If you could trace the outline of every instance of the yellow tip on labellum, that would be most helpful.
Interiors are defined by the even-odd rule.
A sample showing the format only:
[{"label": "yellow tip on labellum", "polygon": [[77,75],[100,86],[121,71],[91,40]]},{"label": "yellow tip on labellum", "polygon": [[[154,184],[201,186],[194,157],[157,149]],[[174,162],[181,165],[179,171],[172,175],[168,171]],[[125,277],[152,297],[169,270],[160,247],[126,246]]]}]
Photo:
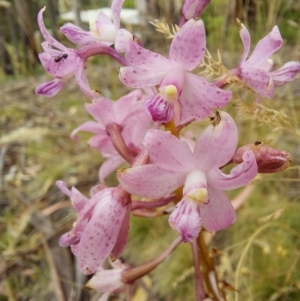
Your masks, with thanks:
[{"label": "yellow tip on labellum", "polygon": [[203,203],[207,203],[208,196],[208,192],[206,188],[200,188],[196,190],[195,190],[190,194],[186,195],[193,200],[205,204]]},{"label": "yellow tip on labellum", "polygon": [[177,87],[174,85],[169,85],[164,87],[159,91],[162,92],[167,100],[172,101],[176,101],[178,98],[178,94]]}]

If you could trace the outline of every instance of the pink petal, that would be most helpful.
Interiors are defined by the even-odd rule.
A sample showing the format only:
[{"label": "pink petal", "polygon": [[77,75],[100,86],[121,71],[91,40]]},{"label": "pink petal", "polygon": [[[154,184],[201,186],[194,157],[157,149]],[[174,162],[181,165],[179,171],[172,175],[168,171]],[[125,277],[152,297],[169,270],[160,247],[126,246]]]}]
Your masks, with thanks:
[{"label": "pink petal", "polygon": [[48,43],[53,46],[60,50],[68,52],[70,50],[62,44],[60,43],[51,36],[47,30],[44,24],[43,17],[43,13],[46,8],[46,6],[39,11],[37,19],[40,30],[43,36]]},{"label": "pink petal", "polygon": [[166,132],[158,130],[149,130],[146,135],[143,141],[143,144],[148,150],[151,162],[152,163],[167,171],[173,171],[175,172],[186,173],[195,167],[194,166],[193,156],[191,151],[187,143],[178,139],[169,132]]},{"label": "pink petal", "polygon": [[102,11],[100,11],[98,15],[97,19],[95,23],[95,29],[97,33],[97,36],[98,40],[107,45],[111,45],[115,42],[116,34],[117,30],[116,30],[115,26],[109,17]]},{"label": "pink petal", "polygon": [[146,133],[149,129],[151,123],[151,119],[149,115],[146,111],[137,111],[130,116],[129,115],[122,132],[122,136],[124,140],[128,146],[129,147],[132,145],[136,147],[137,147],[141,146],[142,142],[143,139]]},{"label": "pink petal", "polygon": [[115,155],[116,151],[112,143],[110,138],[105,131],[104,133],[97,134],[90,138],[88,142],[88,145],[92,148],[96,149],[100,151],[104,157],[112,156],[113,152]]},{"label": "pink petal", "polygon": [[72,193],[71,190],[69,190],[65,182],[61,181],[60,182],[59,180],[55,182],[56,186],[66,195],[70,197],[71,197]]},{"label": "pink petal", "polygon": [[232,92],[223,90],[208,82],[203,78],[197,75],[193,74],[187,73],[182,93],[180,97],[180,101],[183,107],[190,112],[191,115],[197,118],[202,119],[207,117],[212,114],[212,109],[217,108],[222,108],[228,103],[232,96]]},{"label": "pink petal", "polygon": [[143,96],[143,92],[140,90],[135,90],[120,98],[118,101],[114,102],[114,112],[116,117],[115,122],[116,122],[121,125],[125,123],[127,119],[128,118],[137,111],[141,110],[144,106],[142,100]]},{"label": "pink petal", "polygon": [[248,86],[254,91],[260,95],[267,98],[272,98],[274,93],[274,84],[270,75],[267,71],[259,69],[242,67],[241,72],[241,77],[244,81],[246,84]]},{"label": "pink petal", "polygon": [[78,255],[79,266],[82,272],[86,274],[90,274],[96,272],[103,262],[108,256],[112,250],[115,244],[121,228],[126,211],[127,206],[119,200],[115,198],[113,194],[115,189],[108,189],[110,188],[101,191],[93,197],[97,202],[92,214],[92,216],[85,228],[80,241],[80,249]]},{"label": "pink petal", "polygon": [[242,42],[243,42],[244,50],[243,54],[240,61],[239,65],[243,64],[247,58],[249,52],[250,46],[250,41],[251,41],[249,32],[245,26],[241,23],[239,23],[239,31]]},{"label": "pink petal", "polygon": [[120,28],[120,18],[122,6],[125,0],[113,0],[111,7],[112,13],[112,20],[116,29],[116,30]]},{"label": "pink petal", "polygon": [[128,31],[124,29],[119,29],[117,32],[117,33],[114,46],[117,52],[122,53],[126,52],[129,44],[133,39],[133,38],[132,34]]},{"label": "pink petal", "polygon": [[127,243],[129,231],[129,224],[130,220],[131,206],[127,206],[126,209],[127,210],[125,214],[123,222],[115,245],[110,255],[113,260],[114,260],[120,257]]},{"label": "pink petal", "polygon": [[132,40],[129,44],[125,54],[126,59],[134,66],[137,67],[144,69],[152,70],[157,72],[161,74],[162,70],[166,73],[173,67],[169,60],[161,55],[157,53],[151,52],[151,51],[140,46]]},{"label": "pink petal", "polygon": [[117,168],[125,161],[120,155],[116,155],[109,158],[102,163],[100,167],[98,176],[99,176],[100,183],[103,183],[105,178],[113,172],[117,170]]},{"label": "pink petal", "polygon": [[104,12],[100,10],[100,11],[97,17],[96,22],[96,28],[99,24],[101,27],[101,24],[112,25],[112,21]]},{"label": "pink petal", "polygon": [[293,81],[300,71],[300,63],[298,62],[289,62],[285,64],[281,67],[281,68],[275,71],[271,72],[271,76],[275,85],[282,85],[288,82]]},{"label": "pink petal", "polygon": [[158,198],[165,196],[171,193],[179,187],[184,183],[186,174],[172,171],[167,171],[160,168],[152,164],[147,165],[134,167],[121,170],[117,171],[117,177],[122,187],[127,191],[132,194],[138,195],[143,197]]},{"label": "pink petal", "polygon": [[279,49],[281,48],[283,41],[279,31],[278,26],[274,26],[271,32],[265,37],[259,41],[248,60],[245,62],[245,66],[249,67],[250,68],[260,68],[269,57],[275,52]]},{"label": "pink petal", "polygon": [[80,131],[85,131],[95,133],[101,135],[107,135],[106,132],[105,128],[102,124],[92,121],[87,121],[81,125],[72,132],[70,138],[78,142],[79,138],[76,134]]},{"label": "pink petal", "polygon": [[72,204],[76,211],[78,212],[82,211],[84,207],[87,203],[90,200],[82,194],[74,187],[73,186],[71,190],[68,189],[66,184],[62,181],[56,181],[56,184],[59,189],[65,194],[70,197],[71,201]]},{"label": "pink petal", "polygon": [[101,97],[96,99],[91,103],[85,104],[85,108],[88,113],[100,124],[102,125],[105,130],[106,125],[112,122],[115,122],[114,106],[114,102],[110,99],[104,98]]},{"label": "pink petal", "polygon": [[84,30],[81,28],[71,23],[67,23],[61,27],[60,30],[67,38],[75,44],[82,45],[93,43],[97,41],[97,38],[93,32]]},{"label": "pink petal", "polygon": [[44,83],[40,84],[35,90],[35,93],[39,95],[42,95],[46,97],[52,97],[56,95],[61,89],[64,86],[65,82],[59,79],[55,78],[54,80]]},{"label": "pink petal", "polygon": [[194,151],[194,157],[199,170],[207,171],[215,167],[220,167],[224,165],[230,161],[234,154],[236,149],[237,144],[238,136],[237,128],[235,122],[229,114],[225,112],[220,112],[221,121],[215,126],[211,125],[205,129],[197,140]]},{"label": "pink petal", "polygon": [[120,68],[119,77],[120,79],[123,84],[129,87],[135,88],[139,88],[152,87],[158,85],[162,80],[166,74],[166,70],[162,69],[160,70],[163,70],[159,72],[154,70],[143,69],[132,67],[122,67]]},{"label": "pink petal", "polygon": [[229,175],[223,173],[220,169],[216,168],[210,170],[207,174],[208,185],[215,189],[222,190],[232,190],[247,184],[257,175],[258,169],[255,156],[252,150],[247,150],[243,155],[243,162],[238,165],[232,169]]},{"label": "pink petal", "polygon": [[234,223],[236,219],[235,211],[225,193],[219,190],[214,189],[209,187],[208,190],[209,196],[209,200],[208,204],[199,204],[200,208],[200,215],[203,225],[207,231],[214,232],[228,227]]},{"label": "pink petal", "polygon": [[196,20],[192,19],[183,25],[183,27],[176,34],[171,44],[170,49],[169,55],[170,61],[185,70],[191,71],[197,67],[201,61],[203,59],[206,47],[206,38],[205,33],[204,24],[202,20]]},{"label": "pink petal", "polygon": [[89,83],[85,73],[85,63],[84,61],[80,61],[80,62],[76,67],[75,75],[76,79],[77,82],[81,90],[89,97],[93,99],[98,98],[99,96],[99,91],[93,90],[90,89]]},{"label": "pink petal", "polygon": [[81,212],[88,201],[89,203],[89,198],[88,198],[81,193],[74,187],[72,187],[72,194],[70,198],[73,206],[77,212]]},{"label": "pink petal", "polygon": [[[48,73],[54,76],[59,78],[63,78],[67,79],[73,75],[76,67],[79,62],[79,57],[75,54],[70,52],[66,53],[63,53],[55,50],[51,50],[53,51],[44,52],[38,55],[43,66]],[[67,58],[63,58],[62,55],[67,55]],[[56,62],[56,59],[61,59],[59,62]]]}]

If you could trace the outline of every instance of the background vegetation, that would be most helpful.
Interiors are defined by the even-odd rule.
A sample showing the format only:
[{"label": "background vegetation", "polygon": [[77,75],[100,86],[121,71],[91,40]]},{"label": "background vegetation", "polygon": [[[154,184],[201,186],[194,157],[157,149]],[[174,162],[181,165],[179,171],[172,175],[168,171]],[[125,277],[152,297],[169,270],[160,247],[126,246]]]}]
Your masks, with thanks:
[{"label": "background vegetation", "polygon": [[[62,301],[96,300],[100,295],[82,290],[86,279],[77,269],[76,260],[69,250],[58,247],[57,242],[60,235],[71,228],[76,216],[67,199],[53,184],[59,179],[66,181],[69,186],[73,185],[87,195],[91,186],[97,183],[97,172],[102,160],[99,154],[85,145],[89,135],[81,135],[82,139],[75,143],[68,138],[71,131],[89,118],[82,105],[88,100],[79,90],[74,80],[68,82],[66,86],[56,97],[49,99],[35,95],[34,90],[37,85],[49,79],[37,61],[37,53],[41,52],[37,33],[36,14],[41,7],[50,3],[42,0],[16,1],[0,1],[0,40],[2,67],[0,71],[0,237],[0,301],[55,300]],[[269,141],[270,146],[288,151],[292,154],[293,164],[289,169],[278,174],[262,175],[254,182],[254,191],[239,212],[236,224],[229,229],[218,233],[211,239],[209,247],[214,250],[220,278],[228,290],[228,301],[234,300],[235,289],[238,289],[239,300],[272,301],[300,300],[300,254],[299,153],[300,83],[298,79],[291,84],[277,88],[275,98],[254,108],[252,98],[235,88],[235,100],[226,107],[237,121],[240,131],[239,145],[261,141]],[[287,61],[300,59],[300,2],[296,0],[213,0],[203,15],[207,33],[208,48],[214,57],[218,48],[225,66],[229,69],[235,67],[243,50],[235,20],[236,16],[249,27],[253,46],[277,24],[284,40],[284,46],[273,56],[275,69]],[[189,245],[181,245],[172,256],[155,271],[138,282],[134,300],[194,300],[193,271]],[[132,217],[130,239],[124,255],[126,262],[133,264],[140,263],[160,253],[177,235],[169,228],[166,216],[152,220]],[[91,59],[87,69],[92,87],[100,90],[105,97],[118,98],[127,90],[120,85],[117,76],[118,66],[107,57]],[[168,5],[169,1],[149,1],[148,20],[159,19],[166,23],[174,23],[181,13]],[[169,43],[149,25],[138,32],[149,49],[166,51]],[[55,28],[59,28],[60,19],[51,20],[52,12],[57,18],[57,12],[73,7],[68,1],[50,1],[53,5],[53,13],[50,9],[45,12],[46,24],[62,42],[67,43]],[[82,10],[109,5],[108,1],[81,1]],[[125,7],[134,7],[134,1],[125,0]],[[191,129],[199,132],[204,123],[199,123]],[[115,181],[113,176],[108,179],[108,185],[113,185]],[[228,193],[232,197],[236,196],[240,190]],[[176,19],[169,19],[163,16],[172,16]],[[116,296],[110,300],[119,300]]]}]

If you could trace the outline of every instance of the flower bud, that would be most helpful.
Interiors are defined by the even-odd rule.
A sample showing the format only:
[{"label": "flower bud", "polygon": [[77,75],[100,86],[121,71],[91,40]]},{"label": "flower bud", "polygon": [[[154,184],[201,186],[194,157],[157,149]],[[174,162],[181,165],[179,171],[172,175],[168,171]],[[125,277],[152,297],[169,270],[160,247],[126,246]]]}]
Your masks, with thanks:
[{"label": "flower bud", "polygon": [[242,157],[246,150],[250,149],[254,152],[258,167],[258,173],[273,173],[278,172],[284,170],[289,167],[291,163],[290,154],[285,151],[279,150],[266,146],[261,142],[258,141],[253,144],[248,144],[238,148],[233,157],[231,161],[238,164],[243,161]]}]

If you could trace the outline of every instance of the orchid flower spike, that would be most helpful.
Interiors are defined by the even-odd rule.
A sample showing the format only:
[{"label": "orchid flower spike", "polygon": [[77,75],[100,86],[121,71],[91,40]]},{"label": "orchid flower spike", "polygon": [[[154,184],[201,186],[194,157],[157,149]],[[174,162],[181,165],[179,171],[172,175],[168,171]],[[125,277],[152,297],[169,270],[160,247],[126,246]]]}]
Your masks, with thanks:
[{"label": "orchid flower spike", "polygon": [[115,101],[105,98],[96,99],[93,103],[85,105],[86,110],[93,116],[96,121],[88,121],[84,123],[72,132],[71,137],[74,141],[78,139],[77,134],[80,130],[94,133],[94,136],[88,142],[91,147],[100,151],[106,160],[101,166],[99,172],[99,179],[102,184],[104,179],[122,163],[126,160],[130,162],[137,154],[140,150],[141,143],[146,133],[150,126],[151,119],[144,107],[144,96],[141,90],[136,90]]},{"label": "orchid flower spike", "polygon": [[184,25],[187,21],[193,18],[195,19],[196,18],[200,16],[200,15],[211,0],[186,0],[183,6],[182,13],[182,18],[179,24],[180,27]]},{"label": "orchid flower spike", "polygon": [[74,255],[78,257],[79,267],[84,274],[91,274],[97,271],[104,261],[110,254],[114,259],[119,257],[126,245],[129,228],[129,222],[131,207],[131,199],[129,194],[119,187],[113,188],[107,188],[97,193],[90,199],[81,194],[76,188],[68,189],[63,181],[56,181],[57,185],[63,193],[70,197],[73,206],[79,214],[78,219],[73,229],[60,237],[59,244],[64,247],[70,246]]},{"label": "orchid flower spike", "polygon": [[230,115],[225,112],[216,113],[213,124],[206,128],[198,138],[193,152],[185,141],[181,141],[167,132],[156,130],[149,130],[144,139],[143,144],[148,151],[150,159],[150,164],[125,169],[118,171],[117,176],[122,187],[127,191],[133,194],[145,197],[159,198],[171,193],[183,185],[183,197],[170,216],[169,221],[170,225],[180,233],[184,242],[191,242],[197,237],[202,226],[209,231],[217,231],[231,225],[235,220],[235,211],[223,190],[229,190],[237,188],[249,183],[257,174],[257,164],[252,150],[247,150],[243,155],[243,162],[232,169],[229,175],[223,173],[220,168],[229,162],[235,153],[238,136],[236,124]]},{"label": "orchid flower spike", "polygon": [[112,20],[101,10],[98,15],[97,20],[90,20],[90,31],[86,31],[75,25],[71,23],[67,23],[61,27],[61,32],[70,40],[74,43],[80,45],[86,45],[92,43],[101,43],[110,46],[114,44],[115,48],[118,52],[125,52],[128,42],[134,38],[131,33],[124,29],[120,28],[120,16],[123,3],[126,0],[113,0],[111,7],[112,15]]},{"label": "orchid flower spike", "polygon": [[64,85],[66,81],[75,75],[77,81],[82,91],[89,97],[93,98],[99,94],[90,89],[84,70],[85,68],[85,62],[80,55],[77,54],[75,50],[66,47],[52,37],[47,30],[44,24],[43,17],[44,7],[38,12],[38,22],[41,33],[46,41],[42,42],[43,53],[39,54],[40,61],[47,72],[53,76],[54,76],[54,80],[39,85],[36,89],[36,93],[48,97],[52,97],[58,93]]},{"label": "orchid flower spike", "polygon": [[126,58],[132,66],[123,67],[120,69],[119,78],[125,85],[135,88],[145,88],[158,86],[158,93],[149,97],[146,102],[147,109],[154,121],[167,122],[173,118],[174,106],[178,101],[183,112],[187,112],[194,117],[199,119],[204,118],[212,114],[212,109],[224,107],[228,102],[233,94],[229,91],[225,91],[208,82],[203,78],[190,72],[198,66],[203,59],[206,47],[205,31],[203,21],[191,19],[177,32],[170,46],[169,59],[143,48],[135,43],[131,41],[125,53]]},{"label": "orchid flower spike", "polygon": [[271,71],[274,62],[269,58],[273,53],[280,49],[283,43],[282,37],[281,37],[278,26],[274,26],[269,34],[258,42],[250,57],[247,59],[250,47],[250,34],[246,27],[238,20],[238,22],[240,29],[240,34],[244,47],[244,52],[237,68],[230,71],[241,80],[251,89],[260,96],[271,99],[274,94],[274,86],[278,85],[282,85],[294,80],[300,71],[300,62],[289,62],[285,64],[279,69],[275,71]]}]

